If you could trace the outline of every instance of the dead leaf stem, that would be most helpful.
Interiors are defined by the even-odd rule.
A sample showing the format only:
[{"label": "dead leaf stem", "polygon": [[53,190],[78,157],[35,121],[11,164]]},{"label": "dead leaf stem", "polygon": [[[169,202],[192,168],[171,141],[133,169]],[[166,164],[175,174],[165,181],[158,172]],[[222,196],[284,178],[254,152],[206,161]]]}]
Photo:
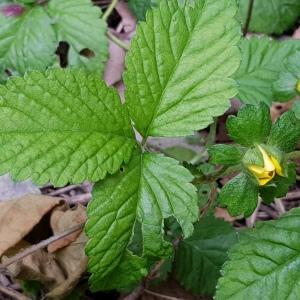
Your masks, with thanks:
[{"label": "dead leaf stem", "polygon": [[4,263],[0,264],[0,271],[6,268],[10,265],[37,251],[40,249],[44,248],[50,244],[67,236],[83,228],[85,223],[81,223],[81,224],[74,226],[59,234],[55,235],[32,246],[27,248],[23,251],[7,259]]}]

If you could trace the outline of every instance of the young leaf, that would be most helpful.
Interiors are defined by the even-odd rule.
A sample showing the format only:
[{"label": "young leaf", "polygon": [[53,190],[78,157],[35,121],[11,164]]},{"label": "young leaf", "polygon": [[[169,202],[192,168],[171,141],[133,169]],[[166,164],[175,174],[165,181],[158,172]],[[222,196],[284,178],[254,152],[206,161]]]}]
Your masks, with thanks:
[{"label": "young leaf", "polygon": [[257,228],[248,230],[245,234],[241,235],[241,241],[230,250],[229,257],[229,261],[224,264],[223,277],[219,279],[215,300],[251,299],[271,299],[275,300],[290,299],[299,299],[300,289],[298,282],[300,274],[299,266],[300,262],[300,234],[299,230],[300,224],[300,209],[298,208],[286,214],[279,220],[258,223]]},{"label": "young leaf", "polygon": [[180,136],[192,134],[194,130],[203,129],[213,122],[213,117],[223,114],[229,106],[229,99],[237,93],[234,81],[230,78],[239,65],[240,57],[239,51],[236,46],[240,37],[240,28],[235,18],[237,7],[235,0],[196,0],[171,0],[161,2],[159,7],[148,12],[146,23],[141,23],[132,44],[126,60],[127,71],[125,72],[126,98],[130,113],[137,129],[144,137],[153,136]]},{"label": "young leaf", "polygon": [[[300,15],[300,2],[297,0],[255,0],[254,3],[250,25],[250,31],[268,34],[280,34],[292,27],[296,22]],[[240,14],[243,21],[246,19],[247,14],[250,0],[239,0],[240,4]]]},{"label": "young leaf", "polygon": [[129,0],[128,4],[130,9],[132,10],[138,19],[139,20],[145,20],[145,18],[147,10],[158,5],[160,1],[161,0]]},{"label": "young leaf", "polygon": [[[90,71],[95,71],[102,73],[106,59],[108,55],[107,50],[107,40],[105,36],[107,28],[106,23],[100,18],[101,14],[101,10],[95,6],[92,6],[92,2],[89,0],[51,0],[48,6],[49,10],[48,11],[54,21],[54,27],[59,41],[63,41],[68,42],[70,46],[68,60],[70,66],[85,66]],[[84,50],[90,51],[85,57]]]},{"label": "young leaf", "polygon": [[230,215],[235,216],[242,215],[242,214],[246,217],[250,216],[256,208],[258,200],[258,185],[250,175],[243,172],[238,175],[229,181],[222,189],[219,195],[219,200],[222,205],[227,206]]},{"label": "young leaf", "polygon": [[297,91],[297,85],[300,80],[300,51],[297,51],[296,53],[288,57],[285,63],[285,70],[280,73],[279,78],[273,85],[273,90],[277,100],[286,101],[293,99],[298,93],[300,96],[300,91]]},{"label": "young leaf", "polygon": [[245,106],[239,111],[237,116],[229,116],[226,124],[229,135],[234,141],[244,146],[252,146],[256,143],[264,143],[269,134],[271,129],[272,123],[270,115],[269,107],[264,103],[260,103],[258,106],[250,105]]},{"label": "young leaf", "polygon": [[11,72],[22,74],[26,71],[31,70],[44,70],[48,65],[52,64],[55,58],[55,51],[57,46],[55,33],[51,25],[51,20],[43,8],[39,6],[26,10],[18,17],[10,16],[6,17],[0,11],[0,71],[7,69]]},{"label": "young leaf", "polygon": [[279,149],[284,152],[290,152],[294,150],[300,138],[300,120],[296,118],[296,117],[293,111],[288,111],[281,116],[272,127],[268,140],[268,144],[278,148]]},{"label": "young leaf", "polygon": [[0,116],[1,120],[0,141],[0,173],[10,172],[15,179],[25,179],[31,177],[38,185],[50,182],[57,186],[62,186],[70,182],[78,183],[85,180],[96,181],[105,177],[106,173],[115,173],[123,162],[128,162],[135,144],[134,137],[127,112],[121,104],[119,96],[115,90],[107,87],[104,83],[94,75],[87,75],[84,71],[72,70],[52,69],[45,73],[35,72],[28,73],[24,78],[15,77],[8,81],[7,86],[0,86]]},{"label": "young leaf", "polygon": [[300,50],[300,43],[295,40],[289,40],[280,42],[271,40],[268,38],[253,37],[249,39],[243,39],[241,43],[242,57],[242,62],[238,70],[235,75],[235,78],[239,86],[239,92],[237,98],[245,103],[256,104],[261,101],[269,104],[277,99],[273,94],[272,87],[273,83],[277,80],[281,71],[285,70],[284,63],[286,58],[297,50]]},{"label": "young leaf", "polygon": [[220,276],[220,270],[223,264],[227,259],[227,252],[230,247],[237,242],[237,236],[234,230],[230,224],[219,219],[215,219],[213,216],[209,216],[195,224],[195,229],[193,234],[191,237],[180,242],[176,257],[175,263],[176,277],[186,289],[191,290],[194,294],[209,295],[213,295],[214,294],[217,281]]},{"label": "young leaf", "polygon": [[189,183],[193,178],[188,170],[178,165],[178,162],[173,159],[154,154],[141,154],[136,152],[128,166],[117,176],[111,177],[100,183],[95,188],[95,196],[88,208],[88,214],[89,218],[86,227],[86,231],[90,239],[86,249],[89,259],[89,270],[93,275],[91,279],[93,286],[97,286],[101,279],[110,274],[120,263],[122,256],[130,242],[136,220],[141,224],[143,244],[143,254],[154,257],[160,256],[167,257],[172,253],[172,247],[163,237],[163,223],[166,218],[174,216],[182,227],[184,236],[191,236],[193,229],[193,222],[197,220],[198,212],[196,190],[193,185]]},{"label": "young leaf", "polygon": [[223,165],[234,165],[240,163],[242,159],[244,153],[243,152],[238,146],[232,145],[216,144],[209,148],[208,150],[209,156],[210,154],[211,163]]}]

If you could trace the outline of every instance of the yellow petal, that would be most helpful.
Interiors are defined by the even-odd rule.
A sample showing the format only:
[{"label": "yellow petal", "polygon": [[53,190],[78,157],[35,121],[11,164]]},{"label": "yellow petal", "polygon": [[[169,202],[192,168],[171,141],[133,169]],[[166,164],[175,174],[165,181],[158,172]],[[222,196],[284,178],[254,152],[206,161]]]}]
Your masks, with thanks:
[{"label": "yellow petal", "polygon": [[258,147],[261,153],[262,153],[264,164],[264,170],[267,171],[274,171],[275,169],[275,167],[272,161],[269,156],[266,152],[262,147],[258,145]]},{"label": "yellow petal", "polygon": [[266,170],[262,167],[254,165],[249,165],[248,168],[254,175],[258,177],[259,176],[263,175],[263,174],[265,171]]},{"label": "yellow petal", "polygon": [[283,173],[282,168],[279,163],[277,159],[275,157],[271,156],[271,159],[275,167],[276,173],[280,176],[284,176]]}]

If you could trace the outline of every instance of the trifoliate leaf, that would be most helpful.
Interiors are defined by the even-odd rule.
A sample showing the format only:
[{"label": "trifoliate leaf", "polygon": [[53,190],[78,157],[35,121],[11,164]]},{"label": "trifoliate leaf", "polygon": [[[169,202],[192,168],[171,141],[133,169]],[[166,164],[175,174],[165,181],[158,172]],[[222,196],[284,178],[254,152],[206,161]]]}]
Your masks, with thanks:
[{"label": "trifoliate leaf", "polygon": [[217,145],[214,145],[208,149],[208,154],[209,152],[211,162],[215,164],[226,165],[234,165],[240,163],[244,153],[241,148],[235,145],[234,145],[215,144]]},{"label": "trifoliate leaf", "polygon": [[276,99],[283,101],[288,101],[294,98],[297,94],[300,95],[300,91],[297,90],[297,85],[300,80],[300,51],[297,51],[296,53],[288,57],[284,65],[286,69],[280,73],[279,78],[273,85],[273,89]]},{"label": "trifoliate leaf", "polygon": [[[293,26],[300,17],[300,2],[297,0],[255,0],[254,2],[251,21],[250,24],[250,31],[268,34],[280,34],[289,29],[293,27]],[[249,4],[250,0],[239,0],[240,4],[240,14],[243,21],[245,22],[248,11]]]},{"label": "trifoliate leaf", "polygon": [[260,103],[258,106],[250,105],[245,106],[239,111],[237,116],[229,116],[226,124],[229,135],[234,141],[244,146],[251,146],[257,143],[263,143],[269,135],[272,124],[270,114],[269,108],[265,103]]},{"label": "trifoliate leaf", "polygon": [[191,236],[193,229],[193,222],[197,220],[198,212],[196,189],[190,182],[193,178],[188,170],[178,165],[178,162],[173,159],[150,153],[141,154],[136,152],[130,163],[116,176],[111,177],[96,185],[93,199],[88,208],[88,221],[86,227],[86,232],[90,238],[86,250],[89,257],[89,271],[93,274],[91,278],[93,287],[101,283],[102,278],[109,275],[120,263],[122,256],[130,242],[136,220],[141,226],[143,246],[143,254],[153,257],[161,256],[166,257],[171,255],[172,251],[171,244],[164,239],[163,229],[164,219],[174,216],[182,228],[184,236]]},{"label": "trifoliate leaf", "polygon": [[299,230],[300,224],[300,209],[298,208],[286,214],[279,220],[258,223],[256,228],[249,230],[241,236],[241,241],[230,250],[229,257],[229,261],[225,263],[223,271],[223,277],[219,279],[215,300],[265,299],[268,300],[298,299],[300,292],[299,280],[300,272],[299,266],[300,262],[300,234]]},{"label": "trifoliate leaf", "polygon": [[55,52],[57,45],[55,33],[51,25],[51,20],[45,11],[42,7],[37,6],[31,9],[25,10],[19,17],[10,16],[6,17],[0,13],[0,71],[3,72],[7,69],[10,73],[17,74],[17,73],[22,74],[26,71],[31,70],[43,70],[55,60]]},{"label": "trifoliate leaf", "polygon": [[227,259],[227,252],[229,248],[237,242],[237,236],[234,230],[230,224],[220,219],[216,219],[212,216],[209,216],[195,224],[194,234],[191,237],[180,242],[177,253],[175,263],[176,277],[186,289],[191,291],[195,294],[206,295],[213,295],[215,291],[215,287],[218,279],[221,275],[220,270],[223,264]]},{"label": "trifoliate leaf", "polygon": [[159,7],[148,12],[146,23],[141,22],[127,57],[125,78],[127,102],[131,116],[137,129],[144,137],[151,136],[180,136],[192,134],[194,130],[203,129],[213,122],[213,117],[223,114],[229,106],[229,99],[237,93],[234,81],[230,78],[237,68],[240,60],[239,50],[236,46],[240,36],[240,28],[235,18],[237,7],[235,0],[196,0],[172,0],[161,2]]},{"label": "trifoliate leaf", "polygon": [[222,189],[219,195],[219,200],[222,205],[226,206],[231,216],[235,216],[242,215],[242,214],[246,217],[250,216],[254,211],[257,205],[258,197],[258,183],[248,174],[243,172],[238,175],[229,181]]},{"label": "trifoliate leaf", "polygon": [[106,173],[115,173],[124,161],[129,162],[135,142],[128,115],[125,109],[121,104],[119,96],[115,90],[106,86],[104,82],[99,79],[94,75],[89,75],[82,71],[72,70],[52,69],[45,73],[35,72],[28,73],[24,78],[16,77],[9,80],[6,86],[0,86],[0,117],[1,121],[0,140],[0,173],[10,172],[15,179],[25,179],[31,177],[38,185],[50,182],[57,186],[62,186],[70,182],[79,183],[85,180],[96,181],[105,177]]},{"label": "trifoliate leaf", "polygon": [[261,188],[260,190],[260,194],[264,202],[268,203],[272,202],[275,198],[279,198],[283,197],[288,193],[289,189],[296,181],[296,168],[295,164],[291,163],[287,165],[287,177],[277,176],[275,176],[273,180],[266,186]]},{"label": "trifoliate leaf", "polygon": [[145,20],[145,18],[147,10],[158,5],[160,1],[161,0],[129,0],[128,5],[129,7],[134,13],[138,19],[139,20]]},{"label": "trifoliate leaf", "polygon": [[[91,0],[51,0],[49,3],[49,13],[52,17],[54,22],[54,27],[57,33],[58,40],[68,42],[70,46],[68,60],[70,66],[84,66],[90,71],[97,71],[101,73],[104,68],[104,63],[106,60],[108,55],[107,50],[107,40],[105,36],[107,28],[106,23],[100,18],[101,14],[101,10],[95,6],[93,8]],[[89,55],[92,57],[86,57],[83,52],[87,49],[92,51]]]},{"label": "trifoliate leaf", "polygon": [[289,40],[280,42],[265,38],[253,37],[249,39],[243,39],[241,43],[242,57],[242,62],[238,70],[235,75],[235,78],[239,86],[239,92],[237,98],[245,103],[256,104],[261,101],[271,105],[271,102],[277,100],[273,93],[272,89],[273,83],[278,79],[280,71],[285,70],[284,62],[289,55],[293,54],[296,50],[300,50],[300,42],[296,40]]},{"label": "trifoliate leaf", "polygon": [[281,116],[275,123],[272,128],[268,140],[268,144],[273,146],[284,152],[290,152],[294,150],[296,146],[300,139],[300,120],[296,118],[296,117],[293,111],[288,111]]}]

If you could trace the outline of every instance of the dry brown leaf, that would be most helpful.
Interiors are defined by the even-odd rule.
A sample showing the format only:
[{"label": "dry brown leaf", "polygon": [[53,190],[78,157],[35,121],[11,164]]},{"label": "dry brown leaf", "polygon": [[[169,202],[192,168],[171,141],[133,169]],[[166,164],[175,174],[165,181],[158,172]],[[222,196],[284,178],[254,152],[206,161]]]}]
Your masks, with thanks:
[{"label": "dry brown leaf", "polygon": [[38,224],[45,214],[46,214],[52,209],[64,201],[60,198],[57,198],[40,195],[29,195],[22,198],[14,200],[7,202],[0,202],[0,258],[4,253],[5,251],[12,247],[25,237],[32,229],[36,225]]},{"label": "dry brown leaf", "polygon": [[271,109],[271,118],[274,123],[284,112],[285,112],[289,110],[292,106],[293,105],[293,101],[291,101],[284,103],[280,103],[276,102],[272,104]]},{"label": "dry brown leaf", "polygon": [[82,232],[76,240],[68,246],[54,253],[57,261],[64,271],[67,277],[66,280],[57,286],[47,294],[47,298],[60,299],[64,297],[71,292],[78,282],[83,273],[86,271],[87,265],[87,258],[85,254],[84,248],[87,241],[86,235]]},{"label": "dry brown leaf", "polygon": [[[85,222],[87,218],[86,212],[86,208],[82,205],[78,205],[73,209],[69,209],[65,211],[65,209],[60,207],[55,209],[51,214],[50,223],[52,229],[54,234],[58,234],[70,228]],[[54,252],[61,248],[65,247],[74,241],[75,241],[82,231],[83,230],[78,230],[72,234],[49,245],[48,248],[48,252]]]},{"label": "dry brown leaf", "polygon": [[296,39],[300,39],[300,27],[296,30],[295,31],[293,35],[293,38]]},{"label": "dry brown leaf", "polygon": [[228,212],[228,210],[224,208],[216,207],[214,213],[215,217],[221,219],[223,219],[228,222],[234,222],[236,220],[243,218],[243,216],[236,217],[232,217]]},{"label": "dry brown leaf", "polygon": [[[56,259],[54,255],[47,252],[43,249],[39,249],[39,250],[19,261],[7,267],[9,271],[13,276],[18,279],[31,280],[39,281],[49,289],[50,289],[62,283],[66,280],[64,273],[60,266],[56,261]],[[5,262],[5,259],[2,260]]]}]

